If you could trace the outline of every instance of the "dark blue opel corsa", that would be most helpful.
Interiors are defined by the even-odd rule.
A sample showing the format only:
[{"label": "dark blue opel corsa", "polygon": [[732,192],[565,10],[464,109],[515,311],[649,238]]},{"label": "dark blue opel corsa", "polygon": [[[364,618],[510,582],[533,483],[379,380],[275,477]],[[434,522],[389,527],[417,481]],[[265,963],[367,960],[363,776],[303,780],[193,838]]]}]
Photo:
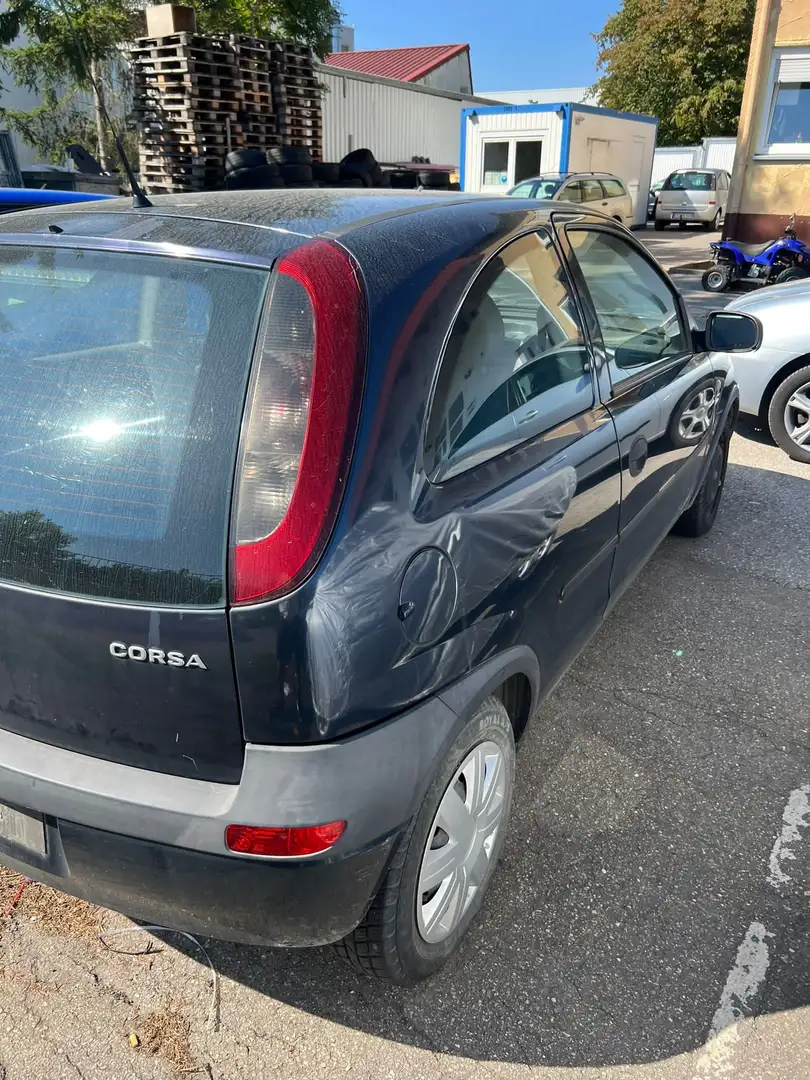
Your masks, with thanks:
[{"label": "dark blue opel corsa", "polygon": [[621,225],[572,206],[516,199],[318,190],[171,196],[136,210],[123,200],[7,215],[0,226],[0,860],[26,875],[148,922],[244,942],[296,946],[332,943],[359,970],[404,984],[429,976],[453,953],[480,908],[504,839],[514,787],[515,743],[533,713],[671,528],[695,537],[711,528],[721,496],[738,395],[731,368],[705,351],[756,348],[759,325],[747,315],[722,313],[697,333],[665,273]]}]

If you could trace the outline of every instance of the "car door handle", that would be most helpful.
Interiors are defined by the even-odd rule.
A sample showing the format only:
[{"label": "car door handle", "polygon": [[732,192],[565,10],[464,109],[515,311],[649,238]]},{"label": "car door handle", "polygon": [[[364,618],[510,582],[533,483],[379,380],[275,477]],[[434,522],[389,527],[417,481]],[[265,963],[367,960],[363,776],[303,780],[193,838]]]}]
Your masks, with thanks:
[{"label": "car door handle", "polygon": [[533,419],[538,415],[537,410],[531,410],[524,414],[518,422],[520,424],[525,423]]}]

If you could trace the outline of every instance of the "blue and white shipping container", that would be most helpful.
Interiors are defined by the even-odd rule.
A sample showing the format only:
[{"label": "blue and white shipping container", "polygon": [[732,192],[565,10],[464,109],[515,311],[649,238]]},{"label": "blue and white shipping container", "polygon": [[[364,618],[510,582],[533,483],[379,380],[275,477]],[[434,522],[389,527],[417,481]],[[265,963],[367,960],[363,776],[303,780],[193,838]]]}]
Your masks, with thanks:
[{"label": "blue and white shipping container", "polygon": [[586,104],[569,102],[526,105],[499,105],[465,108],[461,116],[461,186],[467,192],[504,193],[520,181],[539,174],[561,172],[609,172],[623,179],[633,200],[635,225],[645,224],[647,199],[650,186],[658,123],[657,119],[639,114],[625,113]]}]

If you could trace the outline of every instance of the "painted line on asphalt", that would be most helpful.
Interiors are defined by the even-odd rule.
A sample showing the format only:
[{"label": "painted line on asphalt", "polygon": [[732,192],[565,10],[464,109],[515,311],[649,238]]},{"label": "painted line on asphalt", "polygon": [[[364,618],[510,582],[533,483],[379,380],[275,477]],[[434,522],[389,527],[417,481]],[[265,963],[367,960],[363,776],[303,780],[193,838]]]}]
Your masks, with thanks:
[{"label": "painted line on asphalt", "polygon": [[[749,1015],[749,1007],[764,985],[770,960],[768,940],[777,936],[761,922],[755,919],[749,926],[724,985],[709,1031],[708,1038],[696,1061],[695,1080],[721,1080],[735,1075],[734,1050],[741,1038],[739,1022]],[[788,872],[789,864],[797,859],[796,847],[803,839],[803,829],[810,828],[810,785],[803,785],[790,793],[782,815],[782,826],[771,850],[768,862],[767,883],[779,893],[793,882]]]}]

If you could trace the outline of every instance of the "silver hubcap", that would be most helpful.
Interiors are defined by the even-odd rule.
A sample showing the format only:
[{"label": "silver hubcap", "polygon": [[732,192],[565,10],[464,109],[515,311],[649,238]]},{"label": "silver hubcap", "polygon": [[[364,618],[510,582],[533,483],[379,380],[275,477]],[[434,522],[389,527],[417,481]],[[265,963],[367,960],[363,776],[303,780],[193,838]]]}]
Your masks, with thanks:
[{"label": "silver hubcap", "polygon": [[449,936],[458,925],[487,877],[496,840],[502,820],[506,794],[507,772],[502,750],[494,742],[484,742],[473,748],[465,758],[445,791],[431,826],[421,864],[416,902],[417,925],[420,935],[426,942],[437,943]]},{"label": "silver hubcap", "polygon": [[787,432],[791,439],[798,445],[805,448],[810,444],[810,382],[794,391],[787,403],[784,413],[784,421]]},{"label": "silver hubcap", "polygon": [[710,428],[716,403],[716,392],[713,388],[707,387],[696,395],[689,403],[682,415],[679,424],[679,433],[682,438],[689,440],[699,438]]},{"label": "silver hubcap", "polygon": [[710,287],[717,288],[724,282],[725,276],[722,272],[714,271],[709,274],[707,281]]}]

